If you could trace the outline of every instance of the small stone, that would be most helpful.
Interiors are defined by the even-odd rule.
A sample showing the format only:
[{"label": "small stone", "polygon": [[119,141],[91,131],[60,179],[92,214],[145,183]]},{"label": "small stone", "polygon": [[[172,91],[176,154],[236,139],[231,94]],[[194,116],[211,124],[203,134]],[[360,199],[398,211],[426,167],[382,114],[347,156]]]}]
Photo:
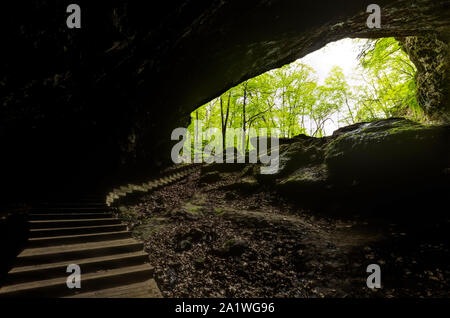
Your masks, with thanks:
[{"label": "small stone", "polygon": [[196,268],[203,268],[205,267],[205,263],[207,261],[202,257],[200,257],[195,259],[194,264]]},{"label": "small stone", "polygon": [[184,251],[188,250],[192,247],[192,243],[188,240],[183,240],[181,241],[180,241],[177,247],[177,251]]}]

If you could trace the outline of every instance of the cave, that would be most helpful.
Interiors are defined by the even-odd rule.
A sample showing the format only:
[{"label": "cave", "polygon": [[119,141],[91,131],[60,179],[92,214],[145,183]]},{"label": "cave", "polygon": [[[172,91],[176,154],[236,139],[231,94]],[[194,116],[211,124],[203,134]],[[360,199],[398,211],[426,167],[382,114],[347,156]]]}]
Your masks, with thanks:
[{"label": "cave", "polygon": [[[66,187],[95,186],[100,192],[112,184],[117,184],[167,164],[168,135],[174,127],[184,127],[193,108],[217,96],[228,88],[265,71],[288,63],[332,41],[346,37],[376,37],[387,36],[406,37],[405,41],[411,43],[411,54],[424,73],[422,81],[437,89],[436,93],[424,90],[426,112],[446,120],[448,112],[446,98],[448,83],[445,79],[447,60],[446,1],[379,4],[385,9],[383,14],[384,28],[368,29],[365,24],[367,14],[360,9],[366,7],[361,1],[350,1],[340,4],[327,3],[325,9],[324,4],[247,2],[243,4],[189,3],[180,10],[177,0],[160,8],[137,4],[83,3],[83,28],[69,30],[64,26],[66,4],[42,0],[19,8],[12,5],[3,21],[3,37],[10,45],[4,48],[2,91],[3,100],[1,132],[4,143],[2,161],[5,197],[32,195],[42,190],[48,193]],[[443,72],[436,80],[426,74],[437,68]],[[421,58],[432,50],[436,56]]]},{"label": "cave", "polygon": [[[284,66],[335,41],[347,38],[373,39],[395,37],[416,67],[417,99],[432,128],[398,118],[372,123],[359,123],[338,129],[331,138],[315,139],[301,136],[282,141],[288,156],[280,173],[271,177],[255,175],[255,180],[284,193],[294,201],[300,191],[308,197],[307,207],[330,212],[345,210],[352,215],[354,206],[371,204],[372,192],[376,188],[377,197],[385,197],[386,193],[399,192],[399,196],[373,205],[370,212],[393,204],[397,207],[420,193],[425,194],[418,207],[448,210],[448,205],[439,208],[448,189],[450,160],[449,147],[450,106],[449,101],[449,2],[445,0],[378,1],[381,11],[381,28],[369,28],[366,23],[370,1],[271,1],[259,0],[237,1],[177,0],[154,2],[108,1],[78,1],[81,11],[81,28],[66,27],[68,1],[38,0],[21,4],[9,3],[2,12],[1,31],[3,41],[0,86],[1,105],[0,114],[2,214],[10,216],[9,211],[44,201],[76,201],[83,197],[96,196],[112,203],[116,189],[133,184],[140,184],[158,176],[173,165],[170,155],[174,142],[170,137],[173,129],[190,125],[191,112],[237,85],[270,70]],[[329,181],[322,178],[322,164],[313,160],[305,166],[290,166],[303,160],[304,148],[294,148],[300,144],[314,152],[306,155],[322,158],[327,165],[334,190],[330,192]],[[225,168],[212,165],[201,170],[203,180],[214,180]],[[24,222],[11,216],[12,222],[3,228],[25,229]],[[248,176],[255,174],[252,169],[239,166],[231,169],[245,170]],[[305,177],[288,177],[291,172],[299,169]],[[239,254],[240,241],[227,244]],[[236,185],[246,191],[254,187],[250,183]],[[376,135],[379,131],[390,135],[380,141]],[[358,133],[375,133],[362,141]],[[356,190],[351,186],[356,178],[362,186]]]}]

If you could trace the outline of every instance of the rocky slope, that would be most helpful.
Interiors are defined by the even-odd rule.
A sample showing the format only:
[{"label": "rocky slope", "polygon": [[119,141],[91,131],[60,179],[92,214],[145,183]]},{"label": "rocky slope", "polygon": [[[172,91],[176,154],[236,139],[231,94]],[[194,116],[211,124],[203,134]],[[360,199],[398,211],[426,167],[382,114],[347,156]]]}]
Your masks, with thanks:
[{"label": "rocky slope", "polygon": [[[450,219],[448,213],[433,219],[431,205],[421,211],[420,218],[397,218],[396,213],[408,212],[417,202],[403,202],[402,207],[387,215],[381,208],[369,217],[365,211],[373,202],[357,205],[357,211],[349,217],[331,216],[308,208],[297,200],[293,201],[266,187],[235,188],[242,178],[240,171],[220,172],[214,180],[202,177],[199,169],[183,181],[159,189],[142,197],[136,203],[120,207],[120,215],[127,220],[136,238],[144,241],[151,263],[156,268],[155,277],[164,295],[168,297],[417,297],[448,297],[450,285],[448,259],[450,255],[449,240]],[[366,287],[367,265],[376,263],[382,267],[382,288],[373,290]]]},{"label": "rocky slope", "polygon": [[[376,209],[378,204],[391,204],[396,207],[403,200],[408,200],[416,195],[423,198],[423,203],[444,195],[449,188],[450,182],[450,126],[446,125],[424,126],[402,118],[393,118],[365,123],[360,123],[342,128],[334,132],[331,137],[317,138],[299,135],[280,145],[279,152],[279,169],[273,174],[260,174],[260,165],[250,165],[238,168],[242,171],[242,178],[230,187],[246,190],[266,186],[276,189],[280,193],[317,208],[322,208],[329,213],[336,210],[345,210],[349,212],[354,209],[359,209],[361,205],[367,203],[369,209]],[[225,170],[222,164],[213,163],[204,167],[202,178],[207,180]]]}]

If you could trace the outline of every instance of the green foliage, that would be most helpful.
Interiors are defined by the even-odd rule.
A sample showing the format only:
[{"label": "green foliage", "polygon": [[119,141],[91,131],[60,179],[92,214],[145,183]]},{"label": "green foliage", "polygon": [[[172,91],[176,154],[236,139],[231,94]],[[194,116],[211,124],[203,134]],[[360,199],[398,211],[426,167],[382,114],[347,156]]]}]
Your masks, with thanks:
[{"label": "green foliage", "polygon": [[422,121],[424,116],[416,98],[416,92],[415,77],[417,70],[407,55],[402,49],[397,41],[393,38],[384,38],[376,40],[368,40],[365,47],[360,55],[360,62],[363,69],[362,77],[365,85],[358,87],[358,99],[356,102],[358,111],[357,116],[358,120],[368,120],[398,116],[409,117],[417,121]]},{"label": "green foliage", "polygon": [[[292,137],[299,134],[308,134],[314,136],[324,136],[326,122],[332,122],[335,127],[366,121],[395,116],[405,116],[417,121],[423,120],[423,114],[416,99],[416,91],[415,80],[416,68],[394,38],[385,38],[376,40],[367,40],[359,57],[361,65],[359,79],[360,85],[350,86],[340,67],[333,67],[323,85],[319,85],[315,70],[309,66],[297,61],[248,80],[231,89],[192,113],[192,120],[204,120],[205,128],[221,126],[222,132],[228,128],[243,128],[245,132],[252,128],[280,128],[281,137]],[[189,128],[192,135],[195,131],[192,124]]]}]

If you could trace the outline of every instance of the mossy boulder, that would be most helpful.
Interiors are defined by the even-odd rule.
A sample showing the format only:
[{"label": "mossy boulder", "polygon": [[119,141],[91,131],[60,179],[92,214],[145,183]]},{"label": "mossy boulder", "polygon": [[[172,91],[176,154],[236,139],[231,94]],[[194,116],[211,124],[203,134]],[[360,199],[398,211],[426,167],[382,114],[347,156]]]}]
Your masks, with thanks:
[{"label": "mossy boulder", "polygon": [[300,193],[309,193],[313,192],[322,191],[326,189],[326,187],[329,183],[329,179],[327,167],[325,164],[319,164],[317,165],[310,165],[299,169],[290,175],[286,178],[281,180],[276,186],[277,189],[282,192],[288,192],[293,194]]},{"label": "mossy boulder", "polygon": [[389,182],[395,181],[395,177],[402,177],[404,183],[404,178],[435,175],[441,174],[448,163],[450,145],[449,140],[450,131],[449,126],[425,126],[400,118],[391,118],[393,119],[381,120],[355,125],[350,129],[336,131],[333,139],[325,146],[325,162],[332,177],[337,181],[370,179],[372,181],[377,181],[389,179]]},{"label": "mossy boulder", "polygon": [[[279,193],[290,197],[316,209],[322,209],[327,212],[341,210],[350,213],[365,213],[367,202],[371,202],[372,210],[377,212],[401,205],[402,200],[410,200],[419,196],[431,195],[435,198],[448,191],[449,180],[447,172],[450,165],[450,125],[423,125],[400,117],[355,124],[336,130],[333,135],[325,138],[297,137],[280,151],[280,170],[272,176],[255,175],[259,183],[272,184]],[[379,206],[384,208],[375,208],[374,197]],[[270,179],[271,183],[266,182]]]},{"label": "mossy boulder", "polygon": [[327,138],[317,138],[300,135],[293,138],[294,142],[288,145],[284,151],[280,150],[279,169],[276,176],[283,176],[293,172],[301,166],[319,163],[323,160],[323,153],[322,148]]},{"label": "mossy boulder", "polygon": [[[250,192],[263,187],[276,189],[280,194],[290,196],[314,207],[321,205],[326,209],[352,204],[356,207],[364,206],[364,202],[371,200],[376,197],[379,202],[381,198],[389,200],[426,192],[432,193],[445,192],[448,187],[448,168],[450,168],[450,125],[424,125],[402,118],[392,118],[354,124],[336,130],[332,136],[317,138],[299,135],[280,145],[279,152],[279,169],[273,174],[261,174],[261,164],[245,164],[240,167],[236,164],[222,164],[222,166],[239,171],[239,180],[224,187],[225,190],[234,190],[244,192]],[[224,169],[216,164],[207,169]]]}]

